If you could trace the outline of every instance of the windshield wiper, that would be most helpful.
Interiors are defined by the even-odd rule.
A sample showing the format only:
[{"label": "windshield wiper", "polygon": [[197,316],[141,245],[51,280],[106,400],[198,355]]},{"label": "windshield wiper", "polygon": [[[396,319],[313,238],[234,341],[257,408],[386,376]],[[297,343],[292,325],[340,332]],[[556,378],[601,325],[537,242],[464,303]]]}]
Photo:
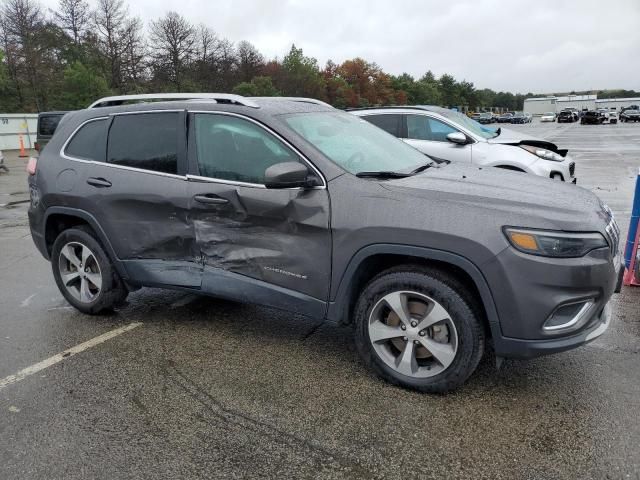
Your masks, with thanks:
[{"label": "windshield wiper", "polygon": [[359,172],[354,175],[360,178],[379,178],[384,179],[401,178],[405,178],[411,175],[410,173],[405,173],[390,171],[362,171],[364,172]]},{"label": "windshield wiper", "polygon": [[429,168],[436,166],[438,163],[434,161],[433,161],[426,164],[420,166],[410,172],[410,175],[415,175],[424,171]]},{"label": "windshield wiper", "polygon": [[494,138],[498,137],[501,133],[501,129],[500,127],[496,130],[495,134],[496,133],[492,138]]}]

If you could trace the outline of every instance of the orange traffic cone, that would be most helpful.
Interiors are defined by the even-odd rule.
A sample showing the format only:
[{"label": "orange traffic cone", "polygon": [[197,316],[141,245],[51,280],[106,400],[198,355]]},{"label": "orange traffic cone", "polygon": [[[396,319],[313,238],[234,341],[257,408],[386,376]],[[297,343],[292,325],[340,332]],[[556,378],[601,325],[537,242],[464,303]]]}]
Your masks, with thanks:
[{"label": "orange traffic cone", "polygon": [[19,134],[19,150],[20,148],[19,156],[20,158],[24,158],[28,157],[28,155],[25,149],[24,145],[23,138],[22,134]]}]

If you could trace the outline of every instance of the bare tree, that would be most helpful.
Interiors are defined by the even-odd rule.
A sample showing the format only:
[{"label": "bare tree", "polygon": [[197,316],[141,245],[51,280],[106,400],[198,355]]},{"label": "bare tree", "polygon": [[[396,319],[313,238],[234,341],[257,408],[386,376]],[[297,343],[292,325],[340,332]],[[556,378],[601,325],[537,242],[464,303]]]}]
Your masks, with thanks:
[{"label": "bare tree", "polygon": [[256,48],[256,47],[247,41],[240,41],[237,47],[237,55],[239,76],[239,80],[243,82],[249,82],[256,76],[260,75],[261,71],[264,66],[264,57]]},{"label": "bare tree", "polygon": [[[0,14],[2,20],[3,40],[7,54],[7,58],[10,73],[13,77],[20,92],[19,83],[23,77],[31,92],[36,109],[40,110],[46,106],[46,84],[40,79],[45,72],[39,68],[42,62],[44,53],[41,43],[41,38],[45,23],[44,15],[39,5],[29,0],[6,0]],[[25,101],[24,96],[21,103]]]},{"label": "bare tree", "polygon": [[146,44],[142,32],[142,22],[138,17],[128,20],[123,32],[122,70],[125,93],[142,91],[142,83],[146,80],[147,60]]},{"label": "bare tree", "polygon": [[80,40],[87,28],[90,20],[90,16],[89,5],[83,0],[59,0],[58,11],[54,11],[53,15],[56,22],[61,28],[69,33],[73,40],[76,46],[80,44]]},{"label": "bare tree", "polygon": [[125,27],[128,11],[124,4],[123,0],[98,0],[98,4],[97,9],[94,15],[94,19],[100,52],[103,60],[105,73],[111,88],[122,91],[123,82],[122,65],[123,61],[122,57],[125,49]]},{"label": "bare tree", "polygon": [[185,18],[175,12],[169,12],[162,18],[150,23],[150,38],[153,64],[156,74],[166,73],[168,79],[178,90],[183,86],[187,70],[193,61],[196,50],[196,30]]}]

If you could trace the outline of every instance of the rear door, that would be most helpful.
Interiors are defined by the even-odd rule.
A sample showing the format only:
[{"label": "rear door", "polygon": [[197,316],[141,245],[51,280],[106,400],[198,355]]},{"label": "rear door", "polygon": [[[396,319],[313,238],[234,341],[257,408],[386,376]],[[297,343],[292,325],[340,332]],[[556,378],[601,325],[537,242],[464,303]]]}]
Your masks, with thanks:
[{"label": "rear door", "polygon": [[[86,208],[96,219],[110,241],[118,258],[122,260],[130,276],[144,284],[164,284],[191,287],[200,287],[202,269],[194,245],[193,227],[189,218],[187,192],[185,111],[157,111],[117,114],[100,121],[104,126],[103,137],[108,138],[93,155],[101,157],[89,163],[84,170],[82,185]],[[66,149],[66,154],[82,161],[82,153],[76,150],[73,137]]]},{"label": "rear door", "polygon": [[403,122],[403,115],[398,113],[384,113],[380,114],[364,115],[361,117],[398,138],[406,137]]},{"label": "rear door", "polygon": [[191,174],[189,181],[190,210],[198,250],[204,265],[203,290],[245,301],[281,307],[318,317],[324,315],[330,282],[331,238],[329,226],[330,208],[327,186],[309,188],[267,189],[264,185],[264,171],[272,165],[284,162],[302,162],[321,179],[320,173],[289,144],[267,127],[249,118],[218,112],[195,112],[189,116],[189,155]]},{"label": "rear door", "polygon": [[458,132],[463,133],[451,125],[440,120],[429,116],[425,114],[406,114],[406,137],[404,140],[415,148],[437,160],[446,160],[454,162],[462,162],[471,163],[472,157],[472,149],[471,144],[463,145],[455,144],[447,140],[447,134]]}]

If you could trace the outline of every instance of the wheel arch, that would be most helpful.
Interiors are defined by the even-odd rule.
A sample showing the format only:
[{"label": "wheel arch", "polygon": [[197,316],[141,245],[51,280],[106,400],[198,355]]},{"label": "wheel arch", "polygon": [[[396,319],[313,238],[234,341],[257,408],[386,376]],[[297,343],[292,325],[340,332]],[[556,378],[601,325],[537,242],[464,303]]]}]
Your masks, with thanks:
[{"label": "wheel arch", "polygon": [[97,237],[113,264],[121,278],[126,279],[128,278],[126,271],[117,256],[103,229],[93,215],[83,210],[69,207],[51,207],[46,210],[44,220],[45,230],[45,241],[47,253],[50,259],[53,244],[58,235],[63,231],[74,226],[85,225],[91,228]]},{"label": "wheel arch", "polygon": [[462,256],[448,251],[403,245],[393,244],[375,244],[362,248],[350,260],[342,275],[334,298],[328,303],[327,318],[331,321],[342,323],[349,323],[359,292],[369,280],[382,271],[400,264],[413,264],[432,267],[453,275],[466,286],[472,288],[471,293],[475,295],[485,316],[484,320],[492,337],[500,334],[498,316],[492,293],[484,276],[480,270],[473,262]]}]

